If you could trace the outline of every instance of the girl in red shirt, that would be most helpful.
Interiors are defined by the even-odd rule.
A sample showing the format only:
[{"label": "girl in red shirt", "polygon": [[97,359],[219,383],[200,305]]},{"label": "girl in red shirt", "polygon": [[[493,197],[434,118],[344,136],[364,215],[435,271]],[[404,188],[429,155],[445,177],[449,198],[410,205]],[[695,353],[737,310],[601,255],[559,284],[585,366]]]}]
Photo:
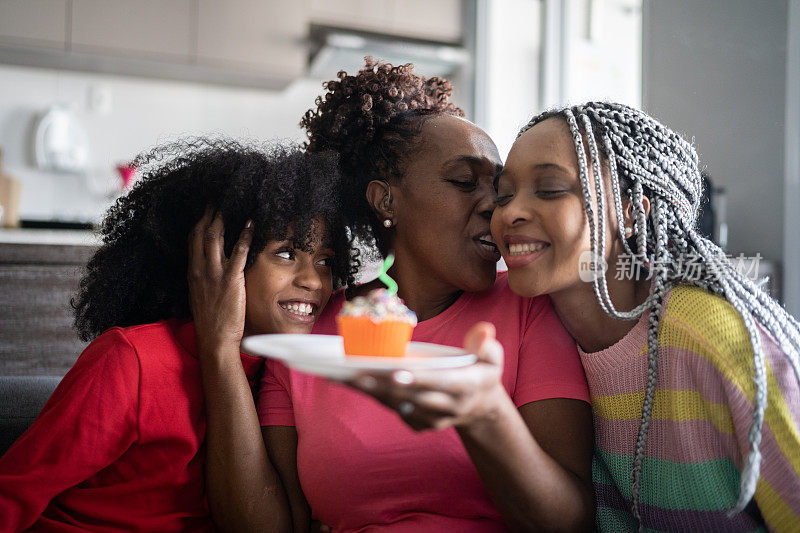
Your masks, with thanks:
[{"label": "girl in red shirt", "polygon": [[[74,302],[78,334],[85,340],[94,339],[62,381],[32,426],[0,460],[0,531],[214,531],[205,493],[205,441],[221,437],[206,433],[207,418],[232,414],[205,408],[199,367],[213,361],[199,361],[190,307],[208,305],[208,292],[190,302],[186,270],[190,256],[204,257],[203,268],[188,272],[194,286],[223,279],[246,286],[239,304],[244,332],[213,332],[215,337],[248,333],[308,333],[335,286],[349,281],[351,260],[348,237],[339,218],[337,163],[329,154],[306,155],[296,148],[247,146],[227,140],[194,140],[162,146],[135,160],[143,176],[110,210],[102,225],[103,244],[90,261]],[[240,377],[255,385],[263,360],[241,355]],[[253,399],[248,387],[242,387],[251,406]],[[205,327],[216,328],[214,320],[205,320]]]}]

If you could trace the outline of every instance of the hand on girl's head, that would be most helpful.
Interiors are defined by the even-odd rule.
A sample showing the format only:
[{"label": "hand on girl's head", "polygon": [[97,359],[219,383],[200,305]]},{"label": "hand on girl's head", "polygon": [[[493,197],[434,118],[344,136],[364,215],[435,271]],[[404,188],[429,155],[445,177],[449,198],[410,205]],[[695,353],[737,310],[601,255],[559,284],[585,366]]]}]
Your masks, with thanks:
[{"label": "hand on girl's head", "polygon": [[244,270],[252,238],[252,223],[248,221],[241,233],[229,259],[224,255],[224,221],[221,213],[216,212],[209,206],[190,234],[188,254],[188,281],[192,314],[198,334],[198,344],[213,349],[225,347],[238,347],[244,332],[245,312],[245,301]]}]

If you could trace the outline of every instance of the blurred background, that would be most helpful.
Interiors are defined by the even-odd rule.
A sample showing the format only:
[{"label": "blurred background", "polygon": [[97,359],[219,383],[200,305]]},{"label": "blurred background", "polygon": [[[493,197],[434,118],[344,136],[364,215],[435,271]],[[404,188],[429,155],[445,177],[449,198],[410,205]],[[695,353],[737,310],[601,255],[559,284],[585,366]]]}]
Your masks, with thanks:
[{"label": "blurred background", "polygon": [[[130,179],[126,165],[138,152],[178,136],[219,134],[258,139],[304,140],[298,121],[340,69],[355,73],[366,54],[395,63],[413,62],[421,74],[450,77],[456,87],[455,101],[494,138],[504,158],[522,124],[552,105],[608,98],[641,108],[694,140],[712,187],[706,229],[731,255],[760,256],[759,275],[769,275],[768,289],[797,316],[800,305],[800,0],[261,0],[0,0],[0,197],[4,225],[22,228],[0,230],[0,282],[42,294],[24,298],[41,313],[48,302],[61,302],[74,289],[75,267],[85,261],[97,239],[90,231]],[[18,292],[0,291],[0,328],[6,337],[23,322]]]}]

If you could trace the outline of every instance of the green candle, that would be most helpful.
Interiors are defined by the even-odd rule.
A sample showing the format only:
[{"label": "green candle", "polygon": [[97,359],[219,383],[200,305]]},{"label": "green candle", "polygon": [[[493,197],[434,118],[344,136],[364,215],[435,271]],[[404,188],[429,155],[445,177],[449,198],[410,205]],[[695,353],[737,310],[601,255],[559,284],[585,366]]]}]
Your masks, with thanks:
[{"label": "green candle", "polygon": [[394,261],[394,255],[390,253],[386,258],[383,263],[380,273],[378,277],[387,287],[388,293],[392,295],[396,294],[398,290],[398,286],[396,282],[388,275],[388,270],[392,265]]}]

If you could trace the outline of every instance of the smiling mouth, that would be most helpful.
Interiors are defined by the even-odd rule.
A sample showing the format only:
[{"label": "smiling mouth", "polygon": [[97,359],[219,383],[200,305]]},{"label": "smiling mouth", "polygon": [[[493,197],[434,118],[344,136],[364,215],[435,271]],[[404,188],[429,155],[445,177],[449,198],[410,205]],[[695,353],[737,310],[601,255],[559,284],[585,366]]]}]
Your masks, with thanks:
[{"label": "smiling mouth", "polygon": [[543,243],[538,243],[509,244],[509,257],[518,257],[531,254],[539,251],[550,245],[547,243]]},{"label": "smiling mouth", "polygon": [[316,306],[312,303],[288,301],[290,302],[279,302],[279,306],[290,314],[295,316],[298,318],[304,318],[311,317],[315,310]]}]

